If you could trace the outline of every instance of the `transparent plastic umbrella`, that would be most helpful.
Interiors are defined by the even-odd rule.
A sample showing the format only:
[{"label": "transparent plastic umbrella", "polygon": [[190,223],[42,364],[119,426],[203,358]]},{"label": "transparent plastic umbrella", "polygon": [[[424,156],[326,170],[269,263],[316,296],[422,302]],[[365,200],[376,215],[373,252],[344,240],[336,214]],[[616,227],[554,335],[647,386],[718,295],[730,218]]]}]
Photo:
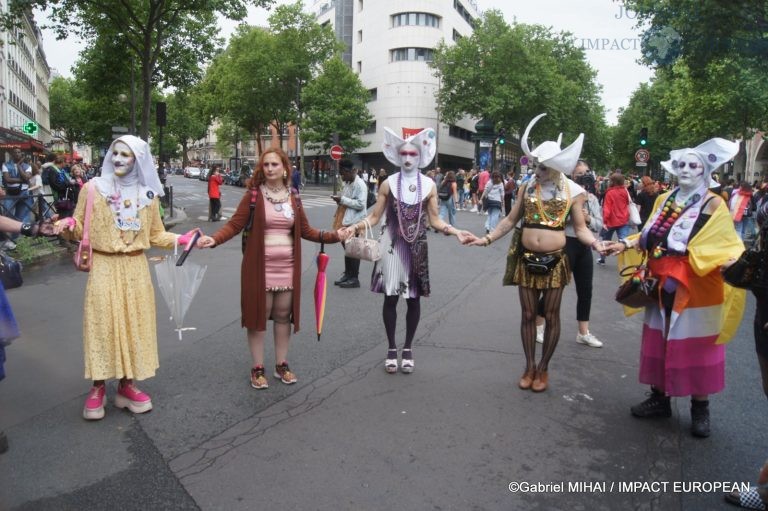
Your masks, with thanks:
[{"label": "transparent plastic umbrella", "polygon": [[175,323],[180,341],[184,330],[194,330],[194,327],[183,328],[184,317],[201,284],[207,267],[193,262],[187,262],[182,266],[177,265],[177,261],[183,256],[178,253],[178,247],[176,246],[173,254],[166,257],[154,267],[159,288],[171,314],[170,320]]}]

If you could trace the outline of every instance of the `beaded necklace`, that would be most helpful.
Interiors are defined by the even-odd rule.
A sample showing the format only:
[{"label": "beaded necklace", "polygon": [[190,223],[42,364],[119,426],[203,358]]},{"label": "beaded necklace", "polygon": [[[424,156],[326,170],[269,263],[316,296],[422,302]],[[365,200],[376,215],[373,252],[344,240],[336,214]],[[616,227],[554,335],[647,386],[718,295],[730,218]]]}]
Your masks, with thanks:
[{"label": "beaded necklace", "polygon": [[[396,200],[396,211],[398,219],[398,225],[401,236],[408,244],[413,243],[419,235],[419,223],[422,211],[422,191],[420,174],[417,174],[417,201],[418,205],[417,212],[401,212],[400,203],[402,199],[402,172],[398,176],[398,196]],[[404,218],[411,224],[415,218],[416,219],[413,230],[409,230],[410,235],[406,235],[403,228]]]},{"label": "beaded necklace", "polygon": [[[542,202],[541,195],[541,185],[537,179],[536,184],[536,202],[538,213],[534,215],[534,219],[538,220],[537,215],[539,215],[546,220],[546,224],[552,227],[558,227],[563,225],[564,221],[570,210],[571,198],[569,193],[566,194],[566,206],[563,211],[559,216],[552,216],[548,214]],[[559,191],[560,191],[568,184],[565,181],[565,177],[561,172],[560,179],[560,183],[556,187],[555,196],[553,199],[557,197]]]},{"label": "beaded necklace", "polygon": [[683,206],[676,206],[675,202],[679,189],[677,189],[669,196],[660,213],[649,230],[649,234],[658,240],[653,249],[652,254],[653,258],[660,258],[664,249],[660,246],[665,242],[671,228],[681,216],[701,199],[700,193],[695,193],[687,199]]}]

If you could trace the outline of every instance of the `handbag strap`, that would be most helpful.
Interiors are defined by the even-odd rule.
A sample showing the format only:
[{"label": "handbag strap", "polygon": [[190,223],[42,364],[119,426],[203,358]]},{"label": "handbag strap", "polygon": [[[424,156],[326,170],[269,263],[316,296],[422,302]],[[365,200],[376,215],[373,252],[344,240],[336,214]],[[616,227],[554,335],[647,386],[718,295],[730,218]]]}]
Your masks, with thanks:
[{"label": "handbag strap", "polygon": [[251,195],[249,205],[249,214],[248,221],[244,229],[244,233],[249,233],[252,227],[256,202],[258,194],[258,189],[255,188],[251,190]]},{"label": "handbag strap", "polygon": [[373,230],[369,220],[367,218],[364,218],[363,222],[365,226],[365,238],[367,239],[370,232],[370,237],[373,238]]},{"label": "handbag strap", "polygon": [[89,240],[90,223],[92,214],[93,205],[95,190],[95,185],[88,186],[88,192],[86,200],[85,212],[83,226],[83,241],[88,242]]}]

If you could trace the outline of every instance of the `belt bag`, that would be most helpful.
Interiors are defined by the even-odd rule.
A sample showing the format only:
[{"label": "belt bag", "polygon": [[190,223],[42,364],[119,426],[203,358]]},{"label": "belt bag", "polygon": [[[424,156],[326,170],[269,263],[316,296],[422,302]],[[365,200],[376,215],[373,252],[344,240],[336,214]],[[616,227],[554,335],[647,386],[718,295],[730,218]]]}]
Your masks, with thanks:
[{"label": "belt bag", "polygon": [[536,275],[545,275],[551,272],[561,259],[561,254],[538,254],[529,252],[525,252],[522,259],[526,269],[529,273]]},{"label": "belt bag", "polygon": [[7,195],[16,196],[20,195],[21,191],[21,186],[15,187],[6,186],[6,191]]}]

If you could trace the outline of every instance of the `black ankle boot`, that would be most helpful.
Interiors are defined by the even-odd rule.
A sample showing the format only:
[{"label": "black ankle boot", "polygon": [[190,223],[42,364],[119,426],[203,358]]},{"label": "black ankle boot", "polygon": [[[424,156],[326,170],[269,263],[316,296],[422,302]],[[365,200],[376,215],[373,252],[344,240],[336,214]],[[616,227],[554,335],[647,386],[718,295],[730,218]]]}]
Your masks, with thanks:
[{"label": "black ankle boot", "polygon": [[691,432],[693,436],[703,438],[710,436],[710,418],[708,406],[708,400],[700,401],[691,399]]},{"label": "black ankle boot", "polygon": [[631,407],[631,412],[633,416],[642,418],[665,417],[671,417],[671,409],[670,398],[654,388],[651,389],[650,397],[644,401],[636,405]]}]

